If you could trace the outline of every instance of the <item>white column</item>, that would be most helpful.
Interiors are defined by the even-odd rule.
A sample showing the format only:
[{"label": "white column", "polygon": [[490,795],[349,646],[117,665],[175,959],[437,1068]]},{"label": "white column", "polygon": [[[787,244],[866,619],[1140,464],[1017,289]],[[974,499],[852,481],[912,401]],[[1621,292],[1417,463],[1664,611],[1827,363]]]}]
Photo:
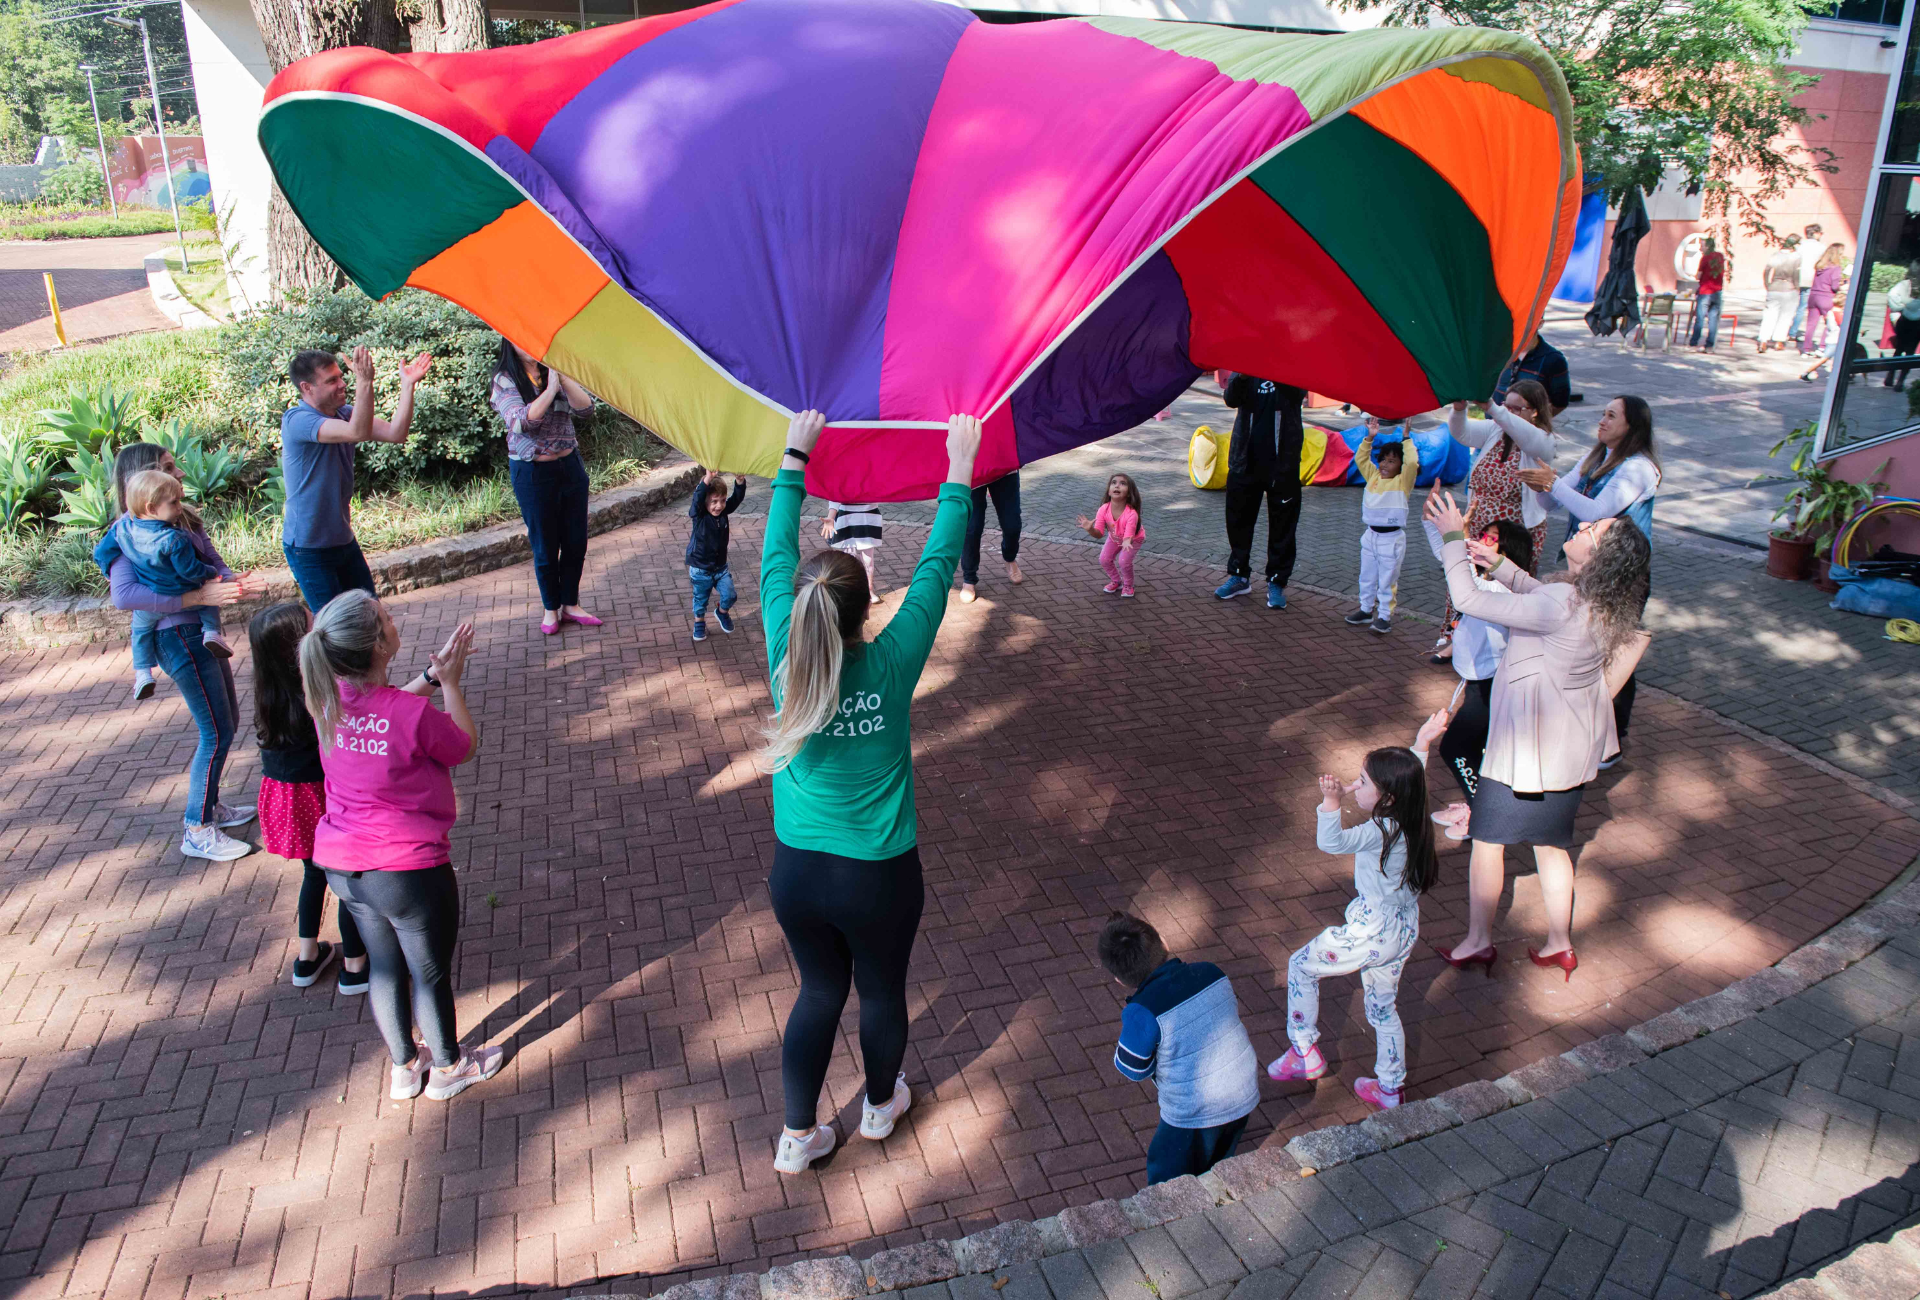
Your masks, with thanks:
[{"label": "white column", "polygon": [[226,215],[230,240],[238,239],[236,276],[230,277],[230,296],[236,311],[246,303],[263,306],[269,299],[267,216],[271,175],[256,136],[265,87],[271,79],[266,53],[248,0],[182,0],[182,11],[208,168],[217,209]]}]

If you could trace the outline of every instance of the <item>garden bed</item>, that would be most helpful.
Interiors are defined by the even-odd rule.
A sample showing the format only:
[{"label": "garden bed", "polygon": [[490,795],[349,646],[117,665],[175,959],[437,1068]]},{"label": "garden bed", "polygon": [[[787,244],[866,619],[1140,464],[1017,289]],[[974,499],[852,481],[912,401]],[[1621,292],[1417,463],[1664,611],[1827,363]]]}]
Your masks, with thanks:
[{"label": "garden bed", "polygon": [[126,209],[117,218],[110,214],[88,211],[43,214],[27,211],[0,218],[0,240],[20,240],[31,241],[128,236],[169,232],[175,229],[171,212],[143,209]]}]

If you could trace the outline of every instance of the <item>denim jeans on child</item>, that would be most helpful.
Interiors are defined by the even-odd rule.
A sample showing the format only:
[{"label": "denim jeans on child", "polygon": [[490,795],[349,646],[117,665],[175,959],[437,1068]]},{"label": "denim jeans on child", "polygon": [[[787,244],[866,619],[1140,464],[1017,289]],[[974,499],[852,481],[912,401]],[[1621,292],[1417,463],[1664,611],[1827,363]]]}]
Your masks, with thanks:
[{"label": "denim jeans on child", "polygon": [[[160,665],[156,629],[163,614],[135,610],[131,615],[131,646],[133,667],[150,671]],[[205,606],[198,609],[203,636],[218,635],[221,631],[221,616],[218,606]]]},{"label": "denim jeans on child", "polygon": [[717,596],[718,608],[722,610],[730,610],[736,602],[737,594],[729,567],[715,571],[689,567],[688,571],[693,590],[692,608],[694,617],[701,618],[705,616],[710,595]]}]

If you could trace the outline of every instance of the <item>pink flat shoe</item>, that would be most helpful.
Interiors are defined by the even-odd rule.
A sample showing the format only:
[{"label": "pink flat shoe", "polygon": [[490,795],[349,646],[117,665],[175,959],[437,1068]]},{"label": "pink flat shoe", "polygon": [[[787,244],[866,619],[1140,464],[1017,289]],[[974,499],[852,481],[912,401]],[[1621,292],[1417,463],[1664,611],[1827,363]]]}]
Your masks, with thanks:
[{"label": "pink flat shoe", "polygon": [[1277,1082],[1311,1081],[1322,1077],[1327,1073],[1327,1062],[1316,1044],[1305,1057],[1291,1046],[1286,1053],[1269,1064],[1267,1068],[1268,1077]]},{"label": "pink flat shoe", "polygon": [[1386,1090],[1373,1078],[1362,1077],[1356,1081],[1354,1092],[1364,1102],[1375,1109],[1382,1110],[1397,1108],[1401,1103],[1402,1092]]},{"label": "pink flat shoe", "polygon": [[603,621],[596,617],[584,614],[572,614],[562,613],[562,622],[573,622],[585,627],[599,627],[603,625]]},{"label": "pink flat shoe", "polygon": [[548,636],[556,635],[559,631],[562,620],[550,623],[543,620],[540,626],[542,634]]}]

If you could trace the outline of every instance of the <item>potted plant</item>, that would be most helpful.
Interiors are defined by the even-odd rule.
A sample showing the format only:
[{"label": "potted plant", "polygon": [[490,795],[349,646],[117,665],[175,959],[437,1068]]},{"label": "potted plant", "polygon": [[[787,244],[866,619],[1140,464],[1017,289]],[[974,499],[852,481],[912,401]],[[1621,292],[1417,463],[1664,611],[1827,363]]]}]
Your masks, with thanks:
[{"label": "potted plant", "polygon": [[1811,423],[1796,428],[1769,451],[1772,457],[1791,447],[1795,451],[1789,467],[1795,481],[1772,517],[1783,525],[1770,534],[1766,573],[1787,580],[1804,580],[1811,573],[1822,590],[1838,589],[1827,577],[1832,547],[1841,526],[1887,486],[1876,477],[1887,469],[1884,463],[1873,482],[1857,484],[1835,477],[1813,459],[1814,427]]}]

